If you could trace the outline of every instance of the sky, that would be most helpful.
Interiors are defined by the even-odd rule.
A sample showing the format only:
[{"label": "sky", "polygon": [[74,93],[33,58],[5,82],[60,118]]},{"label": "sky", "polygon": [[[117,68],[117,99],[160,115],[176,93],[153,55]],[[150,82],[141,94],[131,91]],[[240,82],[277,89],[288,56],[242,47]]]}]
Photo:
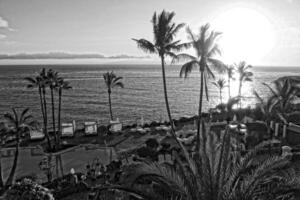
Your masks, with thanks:
[{"label": "sky", "polygon": [[[137,48],[131,38],[144,38],[152,40],[152,29],[150,21],[154,11],[160,12],[164,9],[168,11],[174,11],[176,15],[173,20],[178,23],[184,22],[196,32],[200,26],[207,22],[211,23],[211,28],[221,31],[227,36],[227,41],[223,42],[227,47],[227,51],[238,56],[240,51],[244,52],[243,56],[252,54],[248,57],[250,64],[282,66],[300,66],[300,0],[184,0],[62,0],[0,0],[0,54],[63,52],[72,53],[98,53],[108,56],[122,54],[137,56],[146,56],[143,52]],[[184,41],[187,39],[185,29],[178,34],[178,38]],[[244,16],[246,12],[242,22],[232,23],[237,19],[236,14]],[[230,62],[238,62],[238,57]],[[242,34],[245,36],[236,36],[235,33]]]}]

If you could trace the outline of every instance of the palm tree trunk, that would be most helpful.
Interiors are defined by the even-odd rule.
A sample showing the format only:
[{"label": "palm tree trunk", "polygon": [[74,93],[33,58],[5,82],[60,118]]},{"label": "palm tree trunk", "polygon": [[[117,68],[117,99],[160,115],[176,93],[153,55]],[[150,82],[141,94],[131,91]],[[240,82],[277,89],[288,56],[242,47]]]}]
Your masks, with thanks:
[{"label": "palm tree trunk", "polygon": [[171,114],[171,113],[168,100],[168,95],[166,83],[165,65],[164,57],[162,54],[161,58],[162,72],[163,83],[164,95],[166,107],[167,112],[171,127],[172,134],[176,137],[174,124],[173,121]]},{"label": "palm tree trunk", "polygon": [[228,75],[228,99],[232,98],[231,97],[230,84],[230,77]]},{"label": "palm tree trunk", "polygon": [[1,164],[2,159],[2,155],[0,152],[0,189],[3,188],[4,185],[2,173],[2,162]]},{"label": "palm tree trunk", "polygon": [[52,148],[52,146],[49,134],[48,133],[48,125],[47,110],[47,105],[46,94],[46,90],[44,86],[42,89],[43,96],[44,112],[45,117],[44,124],[45,122],[44,127],[45,127],[44,132],[45,130],[45,135],[47,139],[49,150],[53,149]]},{"label": "palm tree trunk", "polygon": [[56,130],[55,123],[55,113],[54,98],[54,94],[52,86],[50,89],[51,91],[51,97],[52,111],[52,121],[54,136],[55,142],[57,142]]},{"label": "palm tree trunk", "polygon": [[[11,185],[12,184],[15,173],[17,166],[18,159],[19,155],[19,136],[17,136],[16,148],[15,155],[12,168],[11,169],[11,170],[5,185],[7,187]],[[18,132],[17,134],[19,134]]]},{"label": "palm tree trunk", "polygon": [[240,79],[239,86],[239,91],[238,91],[240,102],[240,110],[242,106],[242,101],[241,103],[242,99],[241,92],[242,86],[242,82]]},{"label": "palm tree trunk", "polygon": [[111,92],[109,89],[108,91],[109,105],[110,113],[110,117],[113,122],[113,115],[112,110],[111,97]]},{"label": "palm tree trunk", "polygon": [[220,92],[220,101],[222,105],[222,91],[221,88],[219,94]]},{"label": "palm tree trunk", "polygon": [[38,89],[40,99],[40,103],[42,114],[43,120],[43,124],[44,128],[43,126],[43,131],[47,140],[49,148],[50,148],[51,145],[49,136],[50,135],[46,134],[46,127],[45,118],[46,120],[45,115],[45,113],[43,101],[42,89],[40,86]]},{"label": "palm tree trunk", "polygon": [[58,116],[58,134],[57,143],[58,147],[60,146],[61,130],[61,105],[62,101],[61,103],[62,99],[62,88],[59,88],[59,101]]},{"label": "palm tree trunk", "polygon": [[199,152],[200,144],[200,128],[202,116],[202,109],[203,93],[203,87],[204,77],[204,73],[205,72],[201,71],[200,88],[199,106],[198,114],[197,129],[197,135],[196,148],[196,152]]}]

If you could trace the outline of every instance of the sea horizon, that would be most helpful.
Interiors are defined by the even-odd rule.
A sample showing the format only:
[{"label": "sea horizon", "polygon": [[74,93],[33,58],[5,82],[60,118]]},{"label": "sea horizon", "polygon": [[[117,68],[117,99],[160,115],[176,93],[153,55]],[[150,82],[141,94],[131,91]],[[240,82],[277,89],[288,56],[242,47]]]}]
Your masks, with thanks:
[{"label": "sea horizon", "polygon": [[[158,64],[81,64],[50,64],[6,65],[0,64],[0,83],[2,86],[0,92],[1,96],[0,101],[1,106],[0,111],[3,114],[10,111],[10,107],[24,108],[29,107],[35,118],[40,118],[39,102],[38,95],[36,90],[26,89],[25,77],[36,75],[42,67],[51,68],[59,72],[60,76],[69,81],[73,89],[65,92],[63,96],[62,117],[63,121],[68,122],[74,120],[80,123],[87,121],[97,121],[101,124],[105,124],[109,123],[108,97],[102,74],[108,71],[114,71],[118,76],[122,76],[125,88],[113,90],[112,97],[112,105],[115,116],[119,118],[124,124],[134,123],[142,117],[148,122],[152,121],[167,120],[163,95],[161,72],[161,66]],[[185,79],[179,78],[180,65],[166,65],[167,84],[171,109],[174,118],[179,118],[183,116],[193,116],[197,114],[197,110],[199,95],[199,73],[193,73],[190,78]],[[268,89],[262,85],[263,82],[270,83],[280,77],[287,76],[300,75],[300,67],[295,67],[253,66],[254,78],[254,82],[244,84],[243,89],[243,94],[246,98],[243,102],[244,106],[254,106],[256,102],[253,93],[253,87],[263,96],[267,96]],[[209,87],[210,98],[208,102],[204,100],[204,111],[214,107],[220,102],[217,89],[210,83],[214,80],[209,80]],[[224,101],[228,98],[227,92],[227,88],[223,89]],[[237,91],[236,84],[232,83],[232,90]]]}]

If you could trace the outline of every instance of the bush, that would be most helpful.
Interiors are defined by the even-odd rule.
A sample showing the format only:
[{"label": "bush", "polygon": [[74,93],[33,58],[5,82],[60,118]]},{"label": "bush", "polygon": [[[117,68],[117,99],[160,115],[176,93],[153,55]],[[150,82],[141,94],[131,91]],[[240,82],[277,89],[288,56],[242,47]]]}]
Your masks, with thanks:
[{"label": "bush", "polygon": [[26,179],[26,178],[21,181],[16,183],[9,188],[5,195],[5,199],[8,200],[54,200],[54,198],[51,192],[46,188],[29,179]]},{"label": "bush", "polygon": [[147,139],[145,143],[147,147],[151,148],[156,149],[159,145],[158,141],[154,138],[149,138],[148,141]]}]

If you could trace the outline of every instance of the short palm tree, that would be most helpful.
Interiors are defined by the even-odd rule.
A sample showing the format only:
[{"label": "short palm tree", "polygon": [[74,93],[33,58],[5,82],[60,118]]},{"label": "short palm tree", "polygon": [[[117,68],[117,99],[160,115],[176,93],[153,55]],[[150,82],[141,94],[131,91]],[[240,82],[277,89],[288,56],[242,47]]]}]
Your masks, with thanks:
[{"label": "short palm tree", "polygon": [[52,119],[52,123],[54,136],[55,141],[57,142],[56,128],[55,121],[55,108],[54,95],[54,91],[57,85],[58,79],[59,81],[58,72],[55,71],[51,69],[50,68],[47,72],[47,77],[48,85],[50,90],[51,96]]},{"label": "short palm tree", "polygon": [[63,78],[59,78],[57,82],[56,90],[57,88],[58,90],[59,99],[58,104],[59,102],[58,109],[58,125],[57,123],[58,129],[58,135],[59,133],[57,143],[58,147],[60,145],[61,131],[61,111],[62,99],[62,95],[64,90],[68,90],[72,88],[69,83],[70,82],[65,81]]},{"label": "short palm tree", "polygon": [[166,80],[165,63],[165,58],[168,56],[172,57],[176,55],[173,53],[180,50],[186,45],[180,44],[180,40],[175,40],[175,37],[178,32],[184,25],[184,23],[176,24],[172,21],[175,14],[174,12],[168,12],[163,10],[158,16],[155,12],[152,18],[152,23],[154,36],[154,40],[155,41],[151,42],[145,39],[133,39],[137,44],[139,48],[146,52],[153,54],[158,54],[161,60],[162,74],[164,94],[166,108],[169,120],[171,124],[171,128],[173,137],[177,139],[175,133],[175,129],[172,118],[169,104]]},{"label": "short palm tree", "polygon": [[271,98],[278,100],[277,101],[276,110],[281,113],[286,113],[290,111],[291,111],[291,103],[296,99],[298,92],[298,90],[294,87],[292,85],[289,79],[285,79],[281,80],[277,80],[273,82],[274,87],[269,86],[271,85],[265,84],[264,85],[268,87],[270,91],[272,96]]},{"label": "short palm tree", "polygon": [[230,87],[226,85],[226,83],[225,79],[222,79],[222,78],[218,80],[211,83],[219,90],[220,103],[222,104],[222,90],[226,87]]},{"label": "short palm tree", "polygon": [[[264,116],[265,121],[266,123],[267,129],[267,133],[270,137],[271,138],[273,137],[272,134],[270,127],[270,125],[269,125],[272,118],[273,117],[275,116],[275,107],[278,103],[278,99],[274,98],[271,96],[267,98],[263,98],[255,91],[254,90],[254,94],[258,102],[257,106],[261,109],[260,110]],[[269,85],[265,84],[263,84],[267,86],[267,87],[271,87]]]},{"label": "short palm tree", "polygon": [[18,161],[19,153],[19,147],[21,136],[24,132],[34,126],[36,122],[32,120],[33,116],[28,113],[29,109],[25,109],[20,113],[18,113],[13,107],[12,112],[13,113],[8,113],[4,114],[4,118],[6,119],[8,123],[11,127],[11,132],[15,135],[16,139],[16,144],[15,148],[16,148],[12,167],[8,177],[5,185],[8,186],[12,184],[16,170]]},{"label": "short palm tree", "polygon": [[194,34],[188,27],[187,30],[190,39],[190,43],[196,52],[196,57],[185,53],[178,54],[173,60],[174,62],[182,60],[188,60],[188,62],[183,65],[180,72],[180,77],[187,77],[191,73],[193,69],[198,68],[200,72],[200,88],[199,107],[198,111],[197,134],[197,144],[196,148],[199,149],[200,131],[200,127],[202,115],[203,94],[204,90],[206,95],[207,100],[209,100],[208,96],[207,79],[210,78],[215,78],[214,74],[211,69],[219,70],[217,71],[222,72],[225,70],[225,65],[220,61],[213,57],[222,53],[221,52],[217,43],[217,39],[221,33],[213,31],[209,31],[210,24],[205,24],[207,25],[202,26],[198,35]]},{"label": "short palm tree", "polygon": [[[252,81],[253,73],[250,71],[249,71],[252,67],[251,65],[247,65],[245,61],[243,61],[238,64],[234,65],[236,66],[236,70],[239,76],[239,89],[238,94],[240,99],[242,99],[242,92],[241,94],[242,88],[242,84],[245,82],[250,82]],[[242,105],[241,101],[240,100],[240,109]]]},{"label": "short palm tree", "polygon": [[[43,98],[45,98],[45,93],[43,96],[43,91],[45,91],[45,83],[44,78],[40,75],[39,75],[35,77],[27,77],[24,79],[28,82],[27,87],[28,88],[37,88],[40,100],[40,103],[43,120],[43,130],[47,140],[49,150],[50,148],[51,150],[51,142],[50,138],[48,134],[47,127],[47,111],[45,107],[44,101],[47,101]],[[43,74],[43,73],[44,72],[40,73]]]},{"label": "short palm tree", "polygon": [[234,77],[234,73],[235,69],[234,66],[230,65],[227,65],[226,68],[227,79],[228,85],[228,99],[232,98],[231,97],[231,80],[235,80]]},{"label": "short palm tree", "polygon": [[104,73],[103,76],[108,92],[109,107],[110,115],[110,119],[113,120],[114,120],[112,111],[111,96],[112,89],[116,87],[124,88],[124,84],[120,81],[124,78],[122,77],[118,77],[113,73],[115,72],[106,72],[108,73]]}]

